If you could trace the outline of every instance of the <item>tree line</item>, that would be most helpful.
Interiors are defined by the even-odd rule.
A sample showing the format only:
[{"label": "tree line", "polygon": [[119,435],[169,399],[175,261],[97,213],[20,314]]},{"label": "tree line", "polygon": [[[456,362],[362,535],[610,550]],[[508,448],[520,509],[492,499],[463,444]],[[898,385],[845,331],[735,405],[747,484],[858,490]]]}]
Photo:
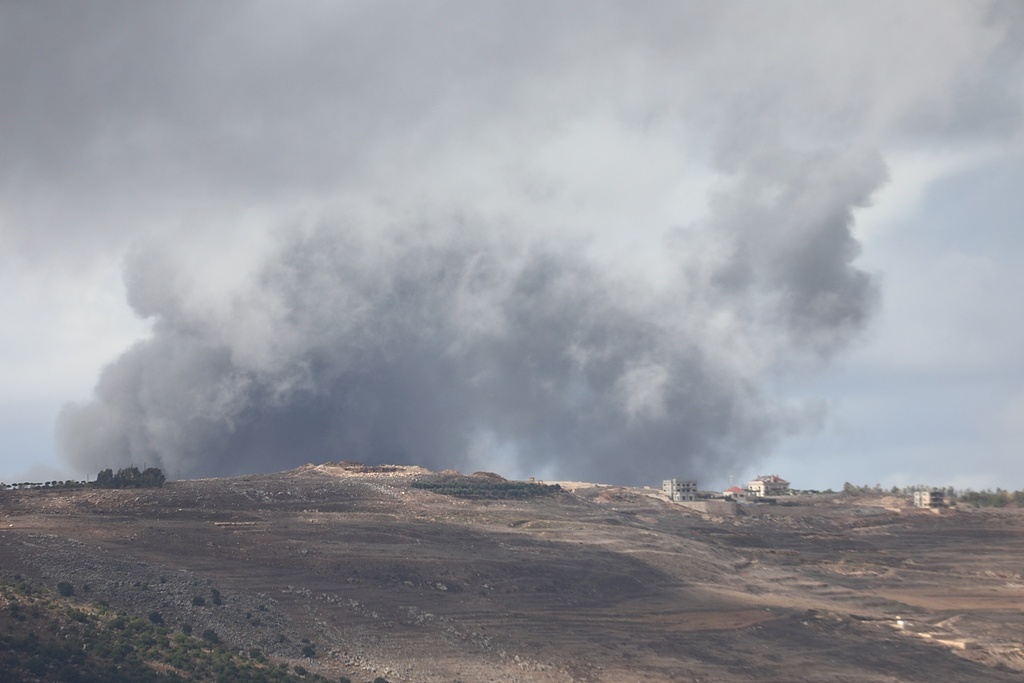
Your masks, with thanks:
[{"label": "tree line", "polygon": [[21,489],[52,488],[57,489],[85,487],[89,485],[88,481],[68,480],[55,480],[43,482],[19,482],[8,484],[4,482],[0,482],[0,490],[16,490]]},{"label": "tree line", "polygon": [[956,501],[962,504],[968,504],[980,507],[1024,507],[1024,490],[1009,491],[998,488],[993,491],[989,489],[978,491],[967,489],[956,494]]},{"label": "tree line", "polygon": [[894,486],[886,490],[879,483],[873,486],[863,485],[856,485],[849,482],[844,482],[842,494],[853,497],[875,495],[912,495],[916,491],[938,491],[942,492],[946,505],[968,505],[978,507],[1024,507],[1024,490],[1011,491],[1000,488],[977,491],[969,488],[965,489],[957,489],[951,486],[943,487],[937,487],[918,485],[900,487]]},{"label": "tree line", "polygon": [[110,468],[104,469],[98,473],[95,481],[57,480],[42,482],[22,482],[10,484],[0,482],[0,490],[37,489],[65,489],[86,487],[120,489],[125,488],[151,488],[162,487],[167,479],[160,468],[148,467],[144,471],[133,465],[126,468],[119,469],[116,473]]}]

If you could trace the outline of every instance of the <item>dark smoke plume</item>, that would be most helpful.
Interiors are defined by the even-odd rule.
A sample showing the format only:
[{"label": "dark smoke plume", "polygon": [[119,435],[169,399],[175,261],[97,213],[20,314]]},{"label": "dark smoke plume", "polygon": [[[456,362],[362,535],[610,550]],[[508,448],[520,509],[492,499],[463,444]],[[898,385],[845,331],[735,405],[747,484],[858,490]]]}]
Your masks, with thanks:
[{"label": "dark smoke plume", "polygon": [[[872,248],[871,269],[927,262],[915,234],[896,239],[900,211],[916,216],[939,177],[957,187],[970,165],[1021,156],[1024,2],[945,0],[778,2],[414,0],[281,3],[264,0],[109,2],[0,2],[0,273],[11,295],[0,355],[8,364],[6,402],[49,421],[55,396],[78,397],[57,420],[58,446],[69,470],[82,474],[134,464],[161,467],[172,477],[282,469],[302,462],[345,459],[493,470],[510,476],[569,477],[645,483],[676,475],[719,480],[748,470],[786,437],[821,424],[821,407],[799,392],[867,326],[878,298],[876,283],[858,260],[861,237]],[[897,180],[876,211],[857,213],[886,181],[887,165]],[[112,360],[83,398],[82,379],[101,357]],[[915,333],[898,342],[900,359],[924,326],[902,319]],[[130,312],[122,306],[115,275],[121,263]],[[844,379],[824,374],[828,393],[844,392]],[[922,227],[924,241],[947,237]]]},{"label": "dark smoke plume", "polygon": [[878,157],[788,153],[752,162],[739,173],[734,187],[718,196],[707,224],[674,231],[664,237],[675,275],[657,285],[635,272],[606,268],[578,243],[485,224],[463,216],[370,230],[344,221],[281,237],[226,301],[197,305],[204,282],[157,245],[135,252],[125,266],[129,300],[138,313],[155,321],[152,338],[135,345],[102,372],[93,401],[67,406],[59,421],[60,440],[70,459],[85,470],[132,462],[162,467],[173,476],[228,474],[330,460],[418,463],[433,468],[492,469],[522,476],[577,477],[637,483],[680,472],[720,473],[765,451],[800,414],[762,391],[765,379],[781,364],[830,355],[862,328],[876,296],[867,275],[852,266],[858,248],[851,235],[852,209],[865,203],[886,176]]}]

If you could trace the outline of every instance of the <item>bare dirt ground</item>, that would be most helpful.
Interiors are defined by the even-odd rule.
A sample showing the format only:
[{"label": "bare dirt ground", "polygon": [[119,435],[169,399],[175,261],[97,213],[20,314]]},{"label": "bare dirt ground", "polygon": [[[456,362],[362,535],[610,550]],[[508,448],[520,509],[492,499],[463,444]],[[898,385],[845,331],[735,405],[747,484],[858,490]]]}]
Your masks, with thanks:
[{"label": "bare dirt ground", "polygon": [[[157,609],[172,627],[213,628],[227,641],[327,675],[382,676],[397,682],[558,681],[806,681],[810,682],[1017,681],[1024,679],[1024,512],[1004,510],[917,511],[892,500],[850,502],[841,498],[797,497],[769,506],[746,505],[736,517],[706,517],[644,490],[576,483],[559,494],[523,500],[464,500],[410,487],[411,481],[437,476],[415,467],[370,467],[340,463],[306,467],[280,474],[175,482],[151,490],[0,491],[0,571],[46,582],[71,581],[79,594],[143,614]],[[312,660],[301,653],[310,644],[317,653]]]}]

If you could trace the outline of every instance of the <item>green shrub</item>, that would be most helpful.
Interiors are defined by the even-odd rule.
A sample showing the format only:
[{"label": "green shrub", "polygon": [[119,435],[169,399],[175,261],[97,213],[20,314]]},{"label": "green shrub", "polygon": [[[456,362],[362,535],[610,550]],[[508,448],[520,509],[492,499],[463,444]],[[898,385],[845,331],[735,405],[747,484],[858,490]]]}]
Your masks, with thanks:
[{"label": "green shrub", "polygon": [[420,480],[411,482],[411,487],[453,497],[480,499],[523,499],[554,494],[562,490],[558,484],[548,485],[530,482],[510,481],[493,481],[461,476],[453,476],[430,481]]},{"label": "green shrub", "polygon": [[59,594],[64,597],[72,597],[75,593],[74,585],[66,581],[62,581],[57,584],[57,589]]}]

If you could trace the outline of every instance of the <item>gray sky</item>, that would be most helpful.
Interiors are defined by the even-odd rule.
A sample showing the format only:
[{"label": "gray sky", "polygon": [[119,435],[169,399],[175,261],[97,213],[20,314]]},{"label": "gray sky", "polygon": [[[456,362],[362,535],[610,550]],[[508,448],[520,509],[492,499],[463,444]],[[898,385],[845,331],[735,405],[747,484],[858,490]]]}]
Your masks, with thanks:
[{"label": "gray sky", "polygon": [[274,3],[0,3],[0,399],[0,481],[60,479],[132,463],[161,466],[173,477],[284,469],[304,462],[347,459],[634,483],[688,475],[714,486],[774,470],[800,487],[838,487],[844,482],[1024,488],[1024,323],[1022,319],[1024,10],[1018,2],[817,3],[374,2]]}]

